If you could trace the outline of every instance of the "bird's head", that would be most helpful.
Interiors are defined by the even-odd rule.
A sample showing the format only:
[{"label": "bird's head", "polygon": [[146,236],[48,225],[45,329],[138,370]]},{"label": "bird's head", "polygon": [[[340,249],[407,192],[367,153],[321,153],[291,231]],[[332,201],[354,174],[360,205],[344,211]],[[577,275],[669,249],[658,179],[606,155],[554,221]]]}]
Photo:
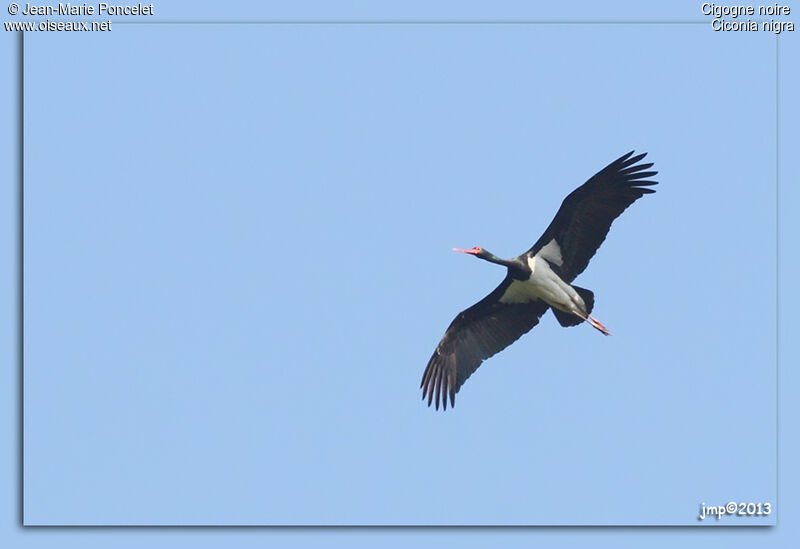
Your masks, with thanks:
[{"label": "bird's head", "polygon": [[482,248],[477,246],[470,249],[465,249],[453,248],[453,251],[473,255],[479,257],[485,257],[488,253]]},{"label": "bird's head", "polygon": [[512,269],[525,268],[519,262],[519,258],[508,260],[502,259],[482,248],[477,246],[470,249],[463,249],[453,248],[454,251],[471,255],[480,258],[489,262],[505,266]]}]

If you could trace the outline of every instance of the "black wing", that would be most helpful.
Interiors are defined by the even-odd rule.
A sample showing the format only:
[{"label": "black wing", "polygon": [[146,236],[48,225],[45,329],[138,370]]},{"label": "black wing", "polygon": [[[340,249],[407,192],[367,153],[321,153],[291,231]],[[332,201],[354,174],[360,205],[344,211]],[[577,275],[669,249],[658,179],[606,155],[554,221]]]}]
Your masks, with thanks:
[{"label": "black wing", "polygon": [[645,187],[658,184],[645,179],[659,173],[655,171],[645,171],[652,167],[653,163],[635,164],[645,157],[646,153],[634,156],[632,151],[607,166],[567,196],[553,220],[534,246],[526,254],[534,256],[554,240],[557,247],[543,252],[553,268],[565,282],[570,282],[583,271],[604,240],[613,222],[625,209],[642,196],[656,191]]},{"label": "black wing", "polygon": [[501,303],[500,299],[513,282],[512,277],[507,277],[498,287],[482,300],[458,314],[449,327],[433,354],[424,372],[421,383],[423,400],[427,397],[429,407],[434,400],[437,411],[441,400],[446,411],[448,393],[451,406],[454,406],[455,395],[466,380],[479,366],[483,361],[504,349],[534,327],[548,308],[547,304],[538,299],[520,303]]}]

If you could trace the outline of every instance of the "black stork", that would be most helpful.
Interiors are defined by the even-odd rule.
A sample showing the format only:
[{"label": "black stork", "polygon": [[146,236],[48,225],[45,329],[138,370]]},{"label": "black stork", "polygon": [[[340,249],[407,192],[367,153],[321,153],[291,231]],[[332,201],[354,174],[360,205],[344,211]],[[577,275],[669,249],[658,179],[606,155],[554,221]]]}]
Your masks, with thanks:
[{"label": "black stork", "polygon": [[557,321],[564,327],[577,325],[585,321],[605,335],[610,335],[606,327],[591,315],[594,303],[594,292],[570,284],[586,267],[604,240],[614,220],[629,206],[643,195],[656,192],[648,187],[658,183],[646,179],[655,175],[657,171],[647,171],[653,163],[638,164],[647,154],[634,155],[632,151],[608,165],[567,196],[547,229],[530,249],[513,259],[500,259],[479,246],[468,250],[453,249],[507,267],[507,275],[497,288],[480,301],[457,315],[450,325],[427,364],[421,383],[423,401],[427,397],[429,407],[434,400],[437,411],[441,400],[446,411],[448,395],[452,408],[459,389],[484,360],[503,350],[533,328],[548,309],[552,310]]}]

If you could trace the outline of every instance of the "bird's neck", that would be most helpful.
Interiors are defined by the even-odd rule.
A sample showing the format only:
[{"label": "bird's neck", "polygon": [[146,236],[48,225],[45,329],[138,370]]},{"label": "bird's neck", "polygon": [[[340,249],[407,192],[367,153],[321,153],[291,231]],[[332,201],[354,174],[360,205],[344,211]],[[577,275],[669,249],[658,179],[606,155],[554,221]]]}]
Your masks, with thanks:
[{"label": "bird's neck", "polygon": [[524,271],[528,266],[522,262],[518,258],[512,259],[503,259],[496,256],[486,251],[484,254],[480,256],[483,259],[492,263],[505,266],[506,267],[513,271]]}]

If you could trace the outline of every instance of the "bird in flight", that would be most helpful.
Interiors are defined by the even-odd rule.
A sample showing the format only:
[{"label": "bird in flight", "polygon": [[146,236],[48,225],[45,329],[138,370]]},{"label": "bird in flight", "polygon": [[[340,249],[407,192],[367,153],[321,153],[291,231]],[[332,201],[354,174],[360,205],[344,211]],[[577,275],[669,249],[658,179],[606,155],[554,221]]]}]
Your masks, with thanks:
[{"label": "bird in flight", "polygon": [[640,163],[647,153],[634,156],[632,151],[608,165],[567,196],[547,229],[529,250],[513,259],[500,259],[481,247],[455,250],[507,267],[507,276],[489,295],[457,315],[448,328],[429,361],[421,380],[422,398],[438,410],[440,403],[446,411],[448,398],[453,408],[456,393],[483,361],[501,351],[532,329],[549,308],[562,326],[567,327],[586,322],[605,335],[611,335],[605,326],[591,315],[594,303],[594,293],[570,283],[583,272],[608,233],[612,223],[624,210],[643,195],[656,192],[648,187],[658,183],[647,179],[658,173],[650,170],[653,163]]}]

